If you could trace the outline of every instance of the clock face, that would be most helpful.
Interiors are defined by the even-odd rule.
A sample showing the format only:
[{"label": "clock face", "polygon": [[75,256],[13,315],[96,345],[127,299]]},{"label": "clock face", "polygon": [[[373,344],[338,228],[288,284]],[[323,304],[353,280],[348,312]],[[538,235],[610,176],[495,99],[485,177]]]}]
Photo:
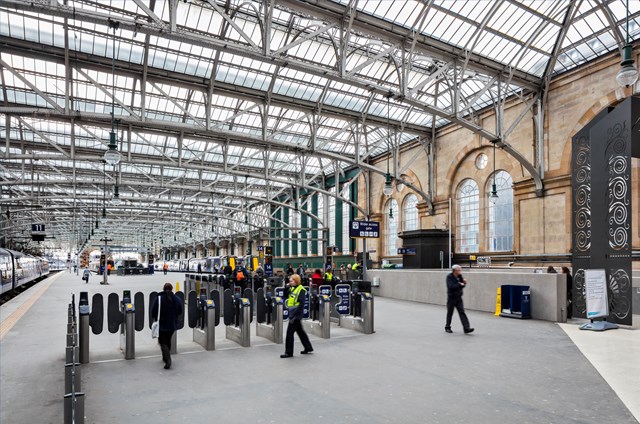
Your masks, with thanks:
[{"label": "clock face", "polygon": [[476,157],[475,164],[476,168],[480,170],[485,169],[488,163],[488,158],[486,154],[482,153]]}]

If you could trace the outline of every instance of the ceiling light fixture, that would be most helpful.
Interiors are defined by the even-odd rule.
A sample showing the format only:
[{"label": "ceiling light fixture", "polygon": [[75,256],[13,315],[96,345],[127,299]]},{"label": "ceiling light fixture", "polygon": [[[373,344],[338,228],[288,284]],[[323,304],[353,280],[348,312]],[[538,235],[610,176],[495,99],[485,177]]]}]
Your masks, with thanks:
[{"label": "ceiling light fixture", "polygon": [[112,67],[112,99],[111,122],[111,131],[109,137],[108,149],[104,156],[104,160],[111,165],[116,165],[121,161],[121,156],[118,150],[117,137],[115,130],[115,53],[116,31],[119,26],[119,23],[110,19],[109,22],[109,28],[113,28]]},{"label": "ceiling light fixture", "polygon": [[387,171],[385,177],[385,182],[383,192],[385,196],[391,196],[393,192],[393,189],[391,181],[390,168],[390,164],[389,166],[390,160],[391,151],[390,138],[390,99],[394,92],[390,91],[387,95],[387,128],[388,146],[387,167]]},{"label": "ceiling light fixture", "polygon": [[496,162],[495,157],[496,147],[496,143],[494,140],[493,147],[493,178],[492,189],[489,198],[491,204],[495,205],[499,199],[498,192],[497,194],[496,175]]},{"label": "ceiling light fixture", "polygon": [[627,0],[626,5],[626,43],[622,51],[622,55],[621,68],[616,77],[616,80],[619,86],[626,87],[633,85],[638,79],[638,71],[632,56],[632,47],[629,38],[629,1]]}]

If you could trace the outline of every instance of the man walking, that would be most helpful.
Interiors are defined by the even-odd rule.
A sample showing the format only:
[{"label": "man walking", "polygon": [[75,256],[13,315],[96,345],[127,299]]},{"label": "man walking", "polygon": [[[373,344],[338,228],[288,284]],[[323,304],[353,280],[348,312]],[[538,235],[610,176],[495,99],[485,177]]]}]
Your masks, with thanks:
[{"label": "man walking", "polygon": [[294,274],[289,277],[289,292],[286,305],[289,312],[289,322],[287,330],[285,346],[285,353],[280,356],[282,358],[289,358],[293,356],[294,340],[294,333],[297,333],[304,348],[301,354],[308,354],[313,352],[313,348],[303,327],[301,321],[303,317],[304,302],[306,291],[301,284],[301,279],[299,275]]},{"label": "man walking", "polygon": [[91,274],[90,270],[87,268],[86,268],[83,273],[83,280],[85,280],[85,283],[88,284],[89,280],[89,278]]},{"label": "man walking", "polygon": [[454,308],[457,309],[465,334],[473,332],[475,328],[471,328],[465,312],[462,298],[463,294],[463,290],[467,283],[465,279],[462,276],[462,268],[458,265],[453,265],[451,273],[447,275],[446,279],[447,291],[447,312],[445,330],[448,333],[452,333],[451,324]]}]

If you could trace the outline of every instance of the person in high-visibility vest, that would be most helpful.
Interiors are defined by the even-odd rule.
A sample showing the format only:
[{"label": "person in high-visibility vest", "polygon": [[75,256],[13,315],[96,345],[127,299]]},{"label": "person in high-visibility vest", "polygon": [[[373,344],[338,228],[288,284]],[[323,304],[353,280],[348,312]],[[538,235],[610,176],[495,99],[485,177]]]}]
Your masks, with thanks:
[{"label": "person in high-visibility vest", "polygon": [[285,353],[279,356],[282,358],[288,358],[293,357],[294,339],[294,333],[297,333],[304,348],[300,353],[307,354],[313,352],[313,348],[305,331],[302,325],[304,302],[306,291],[301,284],[301,276],[294,274],[289,277],[289,286],[286,304],[289,314],[289,322],[287,330],[285,346]]},{"label": "person in high-visibility vest", "polygon": [[329,283],[332,282],[333,278],[333,273],[331,268],[327,268],[327,269],[325,272],[325,277],[324,275],[325,282]]}]

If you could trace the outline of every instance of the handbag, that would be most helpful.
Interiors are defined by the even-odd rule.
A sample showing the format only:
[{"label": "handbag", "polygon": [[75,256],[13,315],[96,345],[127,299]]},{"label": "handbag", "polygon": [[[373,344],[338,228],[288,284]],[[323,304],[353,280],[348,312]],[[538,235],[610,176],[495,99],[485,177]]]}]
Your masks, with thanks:
[{"label": "handbag", "polygon": [[160,316],[161,300],[160,296],[158,296],[158,313],[156,321],[155,320],[152,324],[151,329],[152,338],[158,338],[159,336],[159,320]]}]

